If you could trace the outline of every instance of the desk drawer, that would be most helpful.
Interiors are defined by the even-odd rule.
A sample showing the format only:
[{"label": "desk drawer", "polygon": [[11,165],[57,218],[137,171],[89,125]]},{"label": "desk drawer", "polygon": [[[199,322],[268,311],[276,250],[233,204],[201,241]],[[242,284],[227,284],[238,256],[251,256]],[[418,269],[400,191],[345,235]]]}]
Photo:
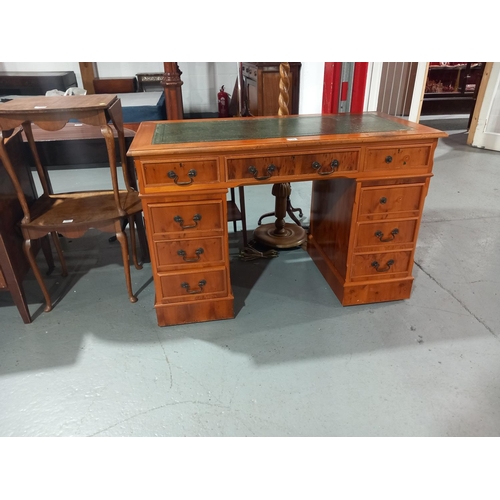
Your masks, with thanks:
[{"label": "desk drawer", "polygon": [[253,179],[257,181],[278,180],[283,177],[292,176],[315,176],[319,179],[327,178],[341,172],[354,172],[358,170],[359,150],[345,150],[332,152],[312,154],[275,156],[251,158],[235,158],[227,160],[228,179]]},{"label": "desk drawer", "polygon": [[391,246],[400,245],[413,245],[416,240],[416,231],[418,219],[395,220],[388,221],[382,220],[374,222],[367,222],[358,224],[356,236],[355,248]]},{"label": "desk drawer", "polygon": [[220,178],[217,159],[207,159],[209,160],[165,162],[143,162],[142,166],[144,177],[145,187],[162,186],[168,186],[177,187],[181,189],[187,186],[195,186],[198,184],[211,184],[220,182]]},{"label": "desk drawer", "polygon": [[215,201],[201,201],[189,203],[160,203],[148,204],[147,208],[154,239],[161,239],[161,235],[178,234],[189,236],[195,234],[203,236],[199,233],[216,231],[221,233],[223,229],[223,210],[222,201],[217,200]]},{"label": "desk drawer", "polygon": [[359,216],[360,219],[368,219],[418,217],[422,206],[424,184],[412,184],[410,185],[397,185],[377,187],[367,187],[361,189]]},{"label": "desk drawer", "polygon": [[367,148],[364,167],[364,171],[395,170],[406,169],[431,167],[432,155],[432,145],[427,145],[413,146],[374,148]]},{"label": "desk drawer", "polygon": [[358,280],[373,279],[384,279],[398,277],[403,277],[409,275],[410,269],[412,264],[411,260],[412,250],[406,251],[384,252],[365,254],[355,254],[353,258],[353,263],[351,273],[351,277],[354,281]]},{"label": "desk drawer", "polygon": [[167,303],[192,301],[223,297],[228,296],[227,283],[227,275],[226,268],[214,269],[210,269],[200,270],[178,273],[159,274],[161,293],[161,303]]},{"label": "desk drawer", "polygon": [[173,267],[187,267],[211,265],[224,265],[223,237],[213,237],[211,238],[202,238],[175,240],[164,240],[155,242],[156,259],[158,271],[163,271]]}]

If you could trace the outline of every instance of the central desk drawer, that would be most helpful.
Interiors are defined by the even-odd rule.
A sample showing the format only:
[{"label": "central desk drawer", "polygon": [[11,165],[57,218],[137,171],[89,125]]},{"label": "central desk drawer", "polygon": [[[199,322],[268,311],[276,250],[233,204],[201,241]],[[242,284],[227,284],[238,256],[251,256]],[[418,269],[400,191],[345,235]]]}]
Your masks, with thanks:
[{"label": "central desk drawer", "polygon": [[254,179],[258,181],[272,180],[295,175],[300,176],[317,176],[320,180],[341,172],[354,172],[358,171],[359,153],[358,149],[348,151],[340,151],[299,155],[290,155],[247,158],[233,158],[227,160],[228,179]]},{"label": "central desk drawer", "polygon": [[142,166],[144,177],[145,187],[162,186],[182,187],[191,186],[198,184],[210,184],[220,182],[220,178],[217,159],[207,159],[209,160],[185,161],[153,162],[143,162]]},{"label": "central desk drawer", "polygon": [[223,237],[213,237],[211,238],[202,238],[175,240],[164,240],[155,242],[157,269],[163,271],[173,267],[188,267],[196,265],[224,265]]},{"label": "central desk drawer", "polygon": [[190,234],[196,234],[200,236],[202,232],[222,231],[223,227],[223,210],[222,201],[201,201],[189,203],[160,203],[148,204],[147,208],[149,212],[149,220],[152,227],[152,231],[155,239],[160,239],[162,235],[167,235],[171,233],[180,233],[186,236]]},{"label": "central desk drawer", "polygon": [[216,269],[198,270],[190,272],[174,273],[163,273],[159,274],[161,291],[162,292],[161,303],[167,303],[203,300],[228,296],[226,271],[223,267],[222,269]]}]

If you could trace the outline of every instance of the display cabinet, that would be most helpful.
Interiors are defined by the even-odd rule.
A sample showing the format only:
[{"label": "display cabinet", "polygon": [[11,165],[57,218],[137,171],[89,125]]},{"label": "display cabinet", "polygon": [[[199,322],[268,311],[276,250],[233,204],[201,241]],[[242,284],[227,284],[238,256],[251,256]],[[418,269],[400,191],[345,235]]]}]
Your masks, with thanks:
[{"label": "display cabinet", "polygon": [[478,90],[484,70],[485,63],[481,62],[442,62],[444,63],[431,62],[429,66],[421,115],[446,114],[469,114],[473,111]]},{"label": "display cabinet", "polygon": [[[256,62],[244,62],[242,65],[242,73],[249,114],[255,116],[270,116],[278,114],[280,71],[280,63],[276,62],[272,63]],[[301,67],[301,62],[290,62],[290,69],[289,108],[290,114],[297,115],[299,110],[300,69]]]}]

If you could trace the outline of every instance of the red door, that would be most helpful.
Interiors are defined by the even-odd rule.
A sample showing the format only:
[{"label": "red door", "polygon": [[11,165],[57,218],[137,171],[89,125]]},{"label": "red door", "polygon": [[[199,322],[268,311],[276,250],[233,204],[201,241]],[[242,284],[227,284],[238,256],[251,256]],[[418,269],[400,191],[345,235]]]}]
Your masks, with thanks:
[{"label": "red door", "polygon": [[368,62],[345,63],[339,62],[325,62],[322,114],[334,114],[347,112],[356,113],[361,113],[363,110],[368,67]]}]

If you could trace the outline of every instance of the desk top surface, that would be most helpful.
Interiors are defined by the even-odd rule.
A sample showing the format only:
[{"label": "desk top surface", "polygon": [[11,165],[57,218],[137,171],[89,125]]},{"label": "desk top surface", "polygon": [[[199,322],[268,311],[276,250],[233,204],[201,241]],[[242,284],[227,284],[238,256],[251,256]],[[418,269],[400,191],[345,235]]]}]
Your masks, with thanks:
[{"label": "desk top surface", "polygon": [[73,112],[103,109],[107,109],[118,97],[113,94],[94,94],[96,95],[73,96],[38,96],[15,99],[0,104],[0,116],[5,115],[13,116],[14,115],[21,115],[26,113],[43,114],[53,112],[64,112],[69,111]]},{"label": "desk top surface", "polygon": [[422,125],[379,113],[350,114],[330,115],[297,115],[277,117],[257,117],[245,118],[186,120],[155,122],[142,122],[129,151],[130,156],[186,149],[236,148],[247,146],[256,141],[260,144],[288,143],[290,147],[301,142],[326,141],[340,141],[345,142],[366,141],[374,138],[392,140],[404,137],[421,138],[446,137],[446,133]]}]

